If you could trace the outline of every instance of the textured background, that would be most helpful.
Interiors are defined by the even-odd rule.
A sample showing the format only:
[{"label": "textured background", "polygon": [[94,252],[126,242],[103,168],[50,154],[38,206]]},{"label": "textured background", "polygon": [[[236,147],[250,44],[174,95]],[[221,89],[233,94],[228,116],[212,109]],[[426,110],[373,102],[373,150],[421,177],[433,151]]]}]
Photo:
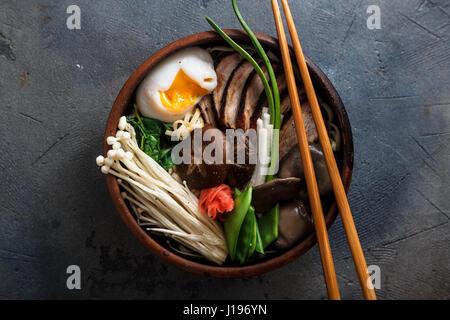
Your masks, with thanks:
[{"label": "textured background", "polygon": [[[198,277],[177,269],[153,257],[127,230],[112,205],[102,176],[95,164],[95,158],[101,151],[105,122],[116,95],[133,70],[156,50],[185,35],[210,29],[203,17],[210,14],[222,27],[239,28],[229,0],[99,1],[80,0],[28,1],[1,0],[0,5],[0,146],[0,168],[2,175],[0,186],[0,298],[191,298],[326,299],[326,294],[317,246],[292,264],[275,271],[252,279],[222,280]],[[414,298],[450,298],[450,199],[449,195],[450,153],[450,2],[446,0],[379,1],[375,0],[318,1],[294,0],[291,5],[305,52],[323,69],[337,88],[348,111],[355,141],[355,169],[349,199],[368,262],[381,267],[381,289],[377,291],[379,299]],[[331,227],[330,236],[342,298],[361,299],[360,290],[340,219]],[[276,35],[269,0],[239,0],[239,7],[253,30]],[[66,266],[78,264],[82,271],[82,290],[66,290]],[[368,30],[366,26],[366,8],[372,4],[380,5],[382,30]],[[81,9],[81,30],[67,30],[66,25],[66,7],[76,3]]]}]

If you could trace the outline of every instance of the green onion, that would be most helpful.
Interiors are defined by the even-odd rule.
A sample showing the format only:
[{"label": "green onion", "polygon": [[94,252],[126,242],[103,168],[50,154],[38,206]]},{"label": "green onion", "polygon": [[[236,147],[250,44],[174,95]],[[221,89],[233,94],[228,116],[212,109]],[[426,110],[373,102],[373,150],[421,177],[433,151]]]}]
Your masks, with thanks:
[{"label": "green onion", "polygon": [[217,33],[232,47],[248,61],[251,63],[260,77],[263,83],[266,94],[268,100],[269,108],[270,110],[274,110],[274,105],[272,92],[268,82],[262,70],[252,56],[247,52],[233,40],[209,17],[205,17],[208,22]]},{"label": "green onion", "polygon": [[266,67],[268,72],[273,95],[273,103],[274,109],[270,113],[272,117],[271,122],[274,126],[274,129],[280,129],[280,124],[281,120],[280,113],[280,100],[278,88],[275,75],[270,61],[267,55],[259,41],[253,32],[246,23],[241,14],[236,4],[236,0],[232,0],[233,9],[240,23],[249,36],[259,55],[262,59]]},{"label": "green onion", "polygon": [[[275,75],[272,66],[268,57],[262,46],[250,28],[246,23],[241,14],[237,6],[236,0],[232,0],[233,9],[240,23],[249,36],[258,53],[262,59],[266,67],[268,72],[273,95],[273,103],[270,109],[271,121],[274,130],[279,130],[281,125],[280,108],[280,100],[278,88]],[[271,155],[271,159],[268,174],[266,178],[266,182],[273,179],[273,174],[275,170],[275,164],[277,160],[278,152],[278,148],[279,140],[272,139]]]},{"label": "green onion", "polygon": [[[236,0],[232,0],[233,8],[239,21],[249,36],[256,50],[264,62],[268,72],[272,89],[270,86],[262,70],[252,56],[234,41],[210,18],[206,17],[208,22],[218,34],[240,54],[251,63],[262,80],[268,101],[269,111],[274,131],[280,129],[281,120],[280,111],[280,100],[278,88],[275,75],[269,59],[262,46],[252,31],[245,22],[237,7]],[[272,139],[271,155],[269,171],[265,181],[272,181],[275,170],[278,156],[279,143],[279,139]],[[274,135],[277,137],[280,135]]]}]

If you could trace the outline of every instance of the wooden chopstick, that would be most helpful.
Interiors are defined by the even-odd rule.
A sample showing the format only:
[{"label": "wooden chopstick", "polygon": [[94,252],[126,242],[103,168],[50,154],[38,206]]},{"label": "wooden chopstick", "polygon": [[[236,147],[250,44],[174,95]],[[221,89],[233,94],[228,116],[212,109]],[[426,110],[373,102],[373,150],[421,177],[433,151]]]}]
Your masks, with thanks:
[{"label": "wooden chopstick", "polygon": [[278,34],[281,53],[292,107],[296,130],[304,171],[309,199],[313,217],[315,230],[319,248],[326,285],[329,299],[338,300],[340,296],[329,241],[326,227],[316,178],[310,152],[299,99],[296,83],[289,51],[280,11],[278,5],[277,0],[272,0],[272,4],[276,26]]},{"label": "wooden chopstick", "polygon": [[[329,139],[315,92],[309,73],[296,29],[287,0],[281,0],[287,23],[294,49],[302,80],[305,87],[306,94],[312,111],[313,117],[322,147],[337,203],[349,245],[361,286],[365,299],[372,300],[376,300],[376,296],[373,287],[369,287],[370,279],[364,255],[350,209],[347,198],[336,162]],[[271,1],[276,2],[277,0]]]}]

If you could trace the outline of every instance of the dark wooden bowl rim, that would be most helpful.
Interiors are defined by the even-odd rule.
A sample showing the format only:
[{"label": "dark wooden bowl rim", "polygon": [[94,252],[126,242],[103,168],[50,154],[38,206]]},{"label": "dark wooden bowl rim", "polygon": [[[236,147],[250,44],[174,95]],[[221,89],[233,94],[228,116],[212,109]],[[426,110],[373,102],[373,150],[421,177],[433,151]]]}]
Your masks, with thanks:
[{"label": "dark wooden bowl rim", "polygon": [[[309,250],[317,242],[313,232],[296,246],[274,258],[251,265],[239,267],[226,267],[209,265],[191,261],[172,252],[163,247],[139,226],[120,194],[119,186],[115,177],[111,175],[106,175],[107,186],[115,207],[128,228],[138,240],[156,256],[182,269],[196,274],[224,278],[233,278],[255,276],[281,267],[291,262]],[[158,64],[161,60],[178,50],[192,46],[216,45],[224,42],[218,34],[212,31],[208,31],[191,35],[178,40],[159,50],[146,60],[130,77],[121,90],[114,103],[108,119],[105,133],[104,152],[105,157],[110,147],[106,144],[106,137],[116,134],[119,119],[126,111],[134,98],[134,92],[136,88],[151,68]],[[353,140],[349,120],[343,104],[336,90],[327,77],[318,66],[314,64],[310,58],[306,57],[307,64],[316,87],[320,87],[322,94],[328,95],[331,102],[330,105],[337,116],[342,134],[343,140],[342,167],[341,174],[346,192],[350,185],[353,166]],[[256,33],[258,38],[262,45],[278,53],[278,40],[267,35]],[[238,43],[251,43],[245,32],[241,30],[230,29],[225,32]],[[328,229],[337,217],[336,203],[333,202],[324,218]]]}]

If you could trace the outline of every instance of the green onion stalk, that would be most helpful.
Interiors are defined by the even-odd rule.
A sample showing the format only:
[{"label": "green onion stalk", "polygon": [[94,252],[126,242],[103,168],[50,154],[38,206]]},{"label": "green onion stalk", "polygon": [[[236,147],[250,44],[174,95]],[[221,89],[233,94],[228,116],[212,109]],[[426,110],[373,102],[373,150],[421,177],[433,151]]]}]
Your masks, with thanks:
[{"label": "green onion stalk", "polygon": [[[237,7],[236,0],[232,0],[233,8],[238,19],[242,26],[249,36],[259,55],[262,59],[266,67],[269,77],[271,86],[270,86],[264,73],[252,56],[247,52],[233,40],[210,18],[206,17],[207,21],[218,34],[232,47],[248,61],[251,63],[260,77],[264,87],[268,102],[269,110],[271,117],[271,123],[275,132],[280,129],[281,120],[280,113],[280,100],[278,88],[275,75],[269,59],[262,46],[252,31],[245,22]],[[278,155],[279,142],[278,139],[279,134],[274,134],[272,138],[272,143],[270,165],[266,181],[272,180],[275,171]]]},{"label": "green onion stalk", "polygon": [[260,77],[263,83],[266,94],[269,104],[269,109],[274,111],[274,105],[272,92],[268,82],[262,70],[252,56],[247,52],[226,34],[210,17],[205,17],[208,22],[217,33],[232,47],[248,61],[251,63]]},{"label": "green onion stalk", "polygon": [[276,80],[276,77],[271,64],[269,58],[263,48],[259,41],[253,32],[246,23],[237,7],[236,0],[232,0],[233,9],[240,23],[249,36],[258,53],[263,61],[266,67],[269,76],[270,82],[272,88],[273,100],[273,108],[271,111],[271,123],[274,127],[274,129],[280,129],[281,118],[280,115],[280,101],[279,92]]}]

